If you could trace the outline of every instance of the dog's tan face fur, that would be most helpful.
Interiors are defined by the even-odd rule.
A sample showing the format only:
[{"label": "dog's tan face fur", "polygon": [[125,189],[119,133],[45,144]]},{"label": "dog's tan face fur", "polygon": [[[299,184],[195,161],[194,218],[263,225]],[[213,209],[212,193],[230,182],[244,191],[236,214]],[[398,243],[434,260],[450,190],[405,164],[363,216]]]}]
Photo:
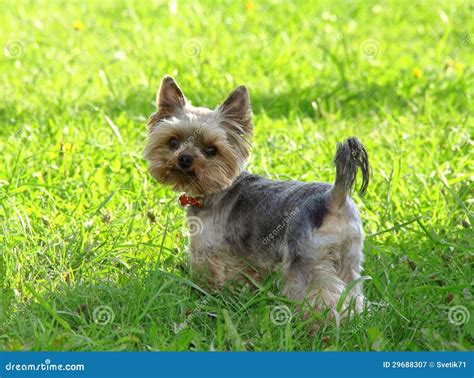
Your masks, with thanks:
[{"label": "dog's tan face fur", "polygon": [[[243,165],[248,158],[252,134],[251,112],[248,91],[243,85],[232,92],[225,101],[214,110],[191,106],[172,77],[165,76],[162,80],[157,97],[157,110],[148,120],[148,141],[145,151],[145,157],[149,162],[149,170],[153,177],[161,183],[171,185],[176,191],[184,191],[194,195],[205,195],[222,190],[229,186],[239,174]],[[188,168],[183,168],[183,159],[187,159]]]}]

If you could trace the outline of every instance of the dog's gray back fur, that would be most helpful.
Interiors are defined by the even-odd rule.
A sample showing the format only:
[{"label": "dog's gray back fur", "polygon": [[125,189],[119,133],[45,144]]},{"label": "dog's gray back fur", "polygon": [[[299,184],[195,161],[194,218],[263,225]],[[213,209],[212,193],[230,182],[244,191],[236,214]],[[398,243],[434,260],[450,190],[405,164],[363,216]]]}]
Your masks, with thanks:
[{"label": "dog's gray back fur", "polygon": [[[310,238],[313,229],[320,227],[328,210],[331,185],[320,183],[305,183],[294,181],[273,181],[244,171],[227,190],[206,197],[203,208],[190,207],[189,214],[193,216],[204,217],[211,213],[214,218],[218,214],[219,219],[225,226],[225,234],[222,239],[229,249],[257,267],[262,267],[281,262],[284,256],[293,259],[297,259],[298,244]],[[292,256],[285,256],[288,252]]]}]

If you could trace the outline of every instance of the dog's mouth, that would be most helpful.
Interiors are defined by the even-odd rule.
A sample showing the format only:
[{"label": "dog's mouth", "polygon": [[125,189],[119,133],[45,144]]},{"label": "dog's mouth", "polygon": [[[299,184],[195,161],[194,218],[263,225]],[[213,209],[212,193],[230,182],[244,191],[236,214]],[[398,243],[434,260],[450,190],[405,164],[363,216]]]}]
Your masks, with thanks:
[{"label": "dog's mouth", "polygon": [[199,179],[199,177],[195,169],[183,169],[177,166],[170,168],[168,179],[167,181],[173,185],[175,190],[179,191],[183,191],[196,194],[196,193],[200,193],[203,191],[202,184]]},{"label": "dog's mouth", "polygon": [[191,169],[183,169],[178,166],[171,170],[176,174],[177,174],[181,175],[190,179],[197,179],[197,175],[195,170]]}]

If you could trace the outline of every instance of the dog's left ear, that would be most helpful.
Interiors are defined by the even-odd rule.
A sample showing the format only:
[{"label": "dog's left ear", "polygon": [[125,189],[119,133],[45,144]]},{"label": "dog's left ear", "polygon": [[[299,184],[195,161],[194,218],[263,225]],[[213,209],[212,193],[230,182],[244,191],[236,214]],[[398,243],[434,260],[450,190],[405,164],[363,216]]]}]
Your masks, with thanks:
[{"label": "dog's left ear", "polygon": [[158,108],[157,114],[159,118],[163,119],[175,114],[185,107],[186,103],[186,99],[182,91],[179,87],[175,80],[170,76],[164,76],[161,82],[160,87],[157,94],[156,100],[157,110]]},{"label": "dog's left ear", "polygon": [[221,121],[223,125],[234,129],[239,128],[246,134],[252,133],[251,110],[249,94],[245,86],[239,86],[229,94],[227,98],[217,109],[220,115]]}]

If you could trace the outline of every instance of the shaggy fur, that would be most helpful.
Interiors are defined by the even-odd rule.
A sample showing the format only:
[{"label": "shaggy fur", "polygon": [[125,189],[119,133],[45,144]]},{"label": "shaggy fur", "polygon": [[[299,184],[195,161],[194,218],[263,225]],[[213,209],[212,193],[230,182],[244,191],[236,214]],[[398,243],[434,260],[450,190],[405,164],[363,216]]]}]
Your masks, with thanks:
[{"label": "shaggy fur", "polygon": [[[359,167],[362,172],[361,195],[365,192],[369,179],[369,164],[366,150],[356,138],[350,138],[338,146],[335,158],[336,184],[272,181],[241,170],[249,154],[253,129],[249,96],[245,86],[236,88],[223,103],[214,110],[192,107],[174,80],[168,76],[163,78],[157,97],[157,111],[150,118],[148,125],[148,143],[145,150],[150,172],[157,181],[198,197],[204,202],[202,207],[189,207],[188,220],[194,226],[190,241],[190,263],[195,278],[217,288],[229,281],[251,276],[255,279],[260,279],[277,268],[282,269],[285,277],[283,293],[298,301],[306,298],[318,309],[328,306],[334,309],[347,285],[360,276],[363,257],[362,252],[363,232],[359,213],[350,196]],[[347,296],[345,306],[353,302],[359,312],[363,303],[362,288],[360,283],[353,287]],[[184,158],[187,162],[185,167],[181,162]]]}]

